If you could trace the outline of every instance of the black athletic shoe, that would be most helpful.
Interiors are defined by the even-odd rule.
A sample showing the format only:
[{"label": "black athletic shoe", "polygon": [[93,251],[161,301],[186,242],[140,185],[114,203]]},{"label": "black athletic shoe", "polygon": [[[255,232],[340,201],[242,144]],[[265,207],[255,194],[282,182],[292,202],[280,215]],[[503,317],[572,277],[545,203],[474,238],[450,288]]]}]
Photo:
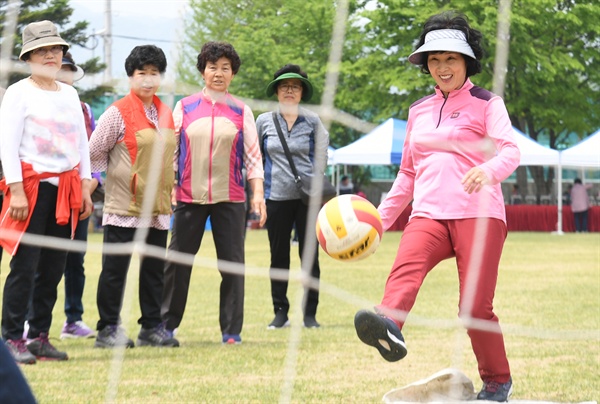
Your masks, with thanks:
[{"label": "black athletic shoe", "polygon": [[27,348],[31,354],[32,354],[39,360],[68,360],[68,356],[66,352],[62,352],[57,350],[49,341],[47,333],[40,333],[40,335],[36,338],[27,343]]},{"label": "black athletic shoe", "polygon": [[166,322],[162,322],[157,326],[151,329],[147,329],[142,327],[138,335],[137,342],[137,346],[169,347],[179,347],[180,345],[178,340],[174,336],[173,331],[166,329]]},{"label": "black athletic shoe", "polygon": [[134,342],[130,339],[127,336],[124,329],[117,325],[109,325],[104,328],[98,332],[96,338],[94,348],[116,348],[120,347],[129,348],[134,348]]},{"label": "black athletic shoe", "polygon": [[12,340],[8,339],[10,340],[6,340],[5,344],[7,348],[16,362],[20,364],[36,364],[36,358],[27,348],[25,339]]},{"label": "black athletic shoe", "polygon": [[375,347],[384,359],[391,362],[400,360],[407,355],[407,351],[405,342],[400,330],[396,323],[391,319],[366,310],[361,310],[356,313],[354,321],[357,334],[360,340],[366,344]]},{"label": "black athletic shoe", "polygon": [[276,314],[274,319],[273,320],[267,327],[267,329],[279,329],[287,327],[290,325],[287,313],[281,310],[279,310]]},{"label": "black athletic shoe", "polygon": [[304,318],[303,323],[304,327],[307,328],[319,328],[320,326],[315,317],[308,316]]},{"label": "black athletic shoe", "polygon": [[488,382],[484,382],[483,386],[477,397],[478,400],[484,400],[500,402],[506,402],[512,393],[512,378],[510,378],[508,382],[504,383],[500,383],[492,381]]}]

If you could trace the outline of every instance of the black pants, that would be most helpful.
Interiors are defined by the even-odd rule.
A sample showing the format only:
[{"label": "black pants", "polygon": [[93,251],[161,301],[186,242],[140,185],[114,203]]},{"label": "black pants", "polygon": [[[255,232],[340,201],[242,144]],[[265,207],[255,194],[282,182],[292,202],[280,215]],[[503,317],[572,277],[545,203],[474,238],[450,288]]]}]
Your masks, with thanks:
[{"label": "black pants", "polygon": [[[127,275],[131,259],[131,254],[109,254],[103,251],[102,269],[99,280],[97,292],[97,303],[100,319],[97,324],[97,330],[101,330],[107,326],[120,324],[120,312],[122,307]],[[139,303],[142,314],[137,323],[148,329],[156,327],[161,321],[160,310],[164,281],[164,259],[144,256],[140,258],[139,285]],[[106,225],[104,229],[104,248],[113,244],[127,243],[133,241],[137,229]],[[149,245],[160,247],[165,250],[169,231],[150,228],[145,241]]]},{"label": "black pants", "polygon": [[577,232],[587,232],[588,228],[587,229],[588,219],[588,210],[583,211],[579,212],[574,212],[574,218],[575,228]]},{"label": "black pants", "polygon": [[[267,228],[270,245],[271,261],[271,273],[275,270],[290,270],[290,239],[292,230],[295,226],[299,240],[299,255],[302,263],[302,252],[308,237],[316,237],[313,225],[309,226],[309,232],[306,234],[306,227],[308,207],[299,200],[274,201],[266,200],[267,212]],[[288,280],[274,279],[271,277],[271,293],[275,314],[279,311],[289,312],[289,302],[287,296]],[[315,317],[319,299],[319,288],[305,288],[303,300],[303,311],[305,317]],[[317,282],[320,278],[320,268],[318,258],[318,245],[311,268],[310,276]]]},{"label": "black pants", "polygon": [[[169,246],[169,252],[179,252],[189,254],[193,257],[198,251],[202,241],[207,220],[210,215],[213,238],[219,263],[218,268],[222,278],[220,287],[219,320],[222,334],[240,334],[242,330],[244,310],[244,290],[245,278],[243,272],[243,264],[233,268],[223,268],[228,263],[244,264],[245,253],[244,249],[245,207],[244,203],[228,203],[224,202],[210,205],[201,205],[178,202],[177,206],[174,211],[174,218],[171,242]],[[172,330],[180,326],[186,306],[191,276],[192,264],[184,264],[168,261],[165,267],[165,287],[162,308],[162,317],[167,323],[167,329]]]},{"label": "black pants", "polygon": [[[41,332],[48,333],[52,322],[52,313],[57,297],[57,287],[64,273],[67,251],[28,245],[22,242],[10,262],[10,272],[7,277],[4,288],[1,326],[3,339],[20,340],[23,335],[23,328],[27,315],[29,322],[28,338],[37,338]],[[58,187],[46,182],[40,182],[37,201],[26,233],[63,238],[70,238],[70,225],[57,225],[56,220],[56,203]],[[31,296],[31,307],[28,315],[29,300]]]}]

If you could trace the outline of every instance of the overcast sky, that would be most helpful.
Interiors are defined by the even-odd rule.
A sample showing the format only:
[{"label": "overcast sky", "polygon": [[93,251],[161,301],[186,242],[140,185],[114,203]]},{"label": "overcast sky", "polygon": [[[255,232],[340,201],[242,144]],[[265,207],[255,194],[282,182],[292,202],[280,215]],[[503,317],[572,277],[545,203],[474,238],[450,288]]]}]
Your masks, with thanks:
[{"label": "overcast sky", "polygon": [[[153,44],[162,48],[166,54],[169,66],[174,67],[177,55],[177,49],[176,45],[182,33],[183,16],[186,11],[189,0],[111,0],[113,41],[112,46],[112,77],[122,79],[126,78],[124,63],[125,59],[134,46],[148,44]],[[102,31],[105,26],[105,20],[106,0],[72,0],[68,3],[74,10],[72,21],[79,21],[84,20],[89,22],[88,34]],[[92,49],[86,49],[76,46],[71,49],[75,61],[82,61],[97,56],[104,62],[104,41],[98,36],[88,42],[87,47]],[[83,87],[101,82],[104,76],[100,74],[95,78],[87,77],[78,84]],[[166,72],[169,79],[169,67]]]}]

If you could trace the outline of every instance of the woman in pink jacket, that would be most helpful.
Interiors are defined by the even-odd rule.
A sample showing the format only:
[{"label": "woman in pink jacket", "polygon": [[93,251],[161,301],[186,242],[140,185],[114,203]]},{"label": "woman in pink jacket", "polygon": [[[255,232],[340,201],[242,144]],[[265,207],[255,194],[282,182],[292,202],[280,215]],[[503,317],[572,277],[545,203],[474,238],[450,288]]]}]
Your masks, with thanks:
[{"label": "woman in pink jacket", "polygon": [[501,97],[472,84],[469,77],[481,71],[481,33],[470,27],[464,16],[453,12],[445,12],[429,18],[425,25],[416,51],[409,56],[409,61],[420,67],[422,72],[432,76],[436,84],[434,93],[414,103],[409,110],[407,132],[399,173],[389,193],[378,209],[385,229],[389,228],[412,200],[413,211],[404,231],[394,263],[387,281],[382,301],[373,312],[362,310],[355,315],[356,332],[361,341],[376,348],[387,361],[398,361],[408,353],[401,330],[426,275],[442,260],[454,257],[457,263],[460,289],[459,314],[467,329],[483,383],[478,399],[506,401],[512,390],[512,382],[502,334],[497,317],[493,311],[493,301],[502,249],[507,233],[504,203],[500,185],[518,166],[520,157],[506,108]]}]

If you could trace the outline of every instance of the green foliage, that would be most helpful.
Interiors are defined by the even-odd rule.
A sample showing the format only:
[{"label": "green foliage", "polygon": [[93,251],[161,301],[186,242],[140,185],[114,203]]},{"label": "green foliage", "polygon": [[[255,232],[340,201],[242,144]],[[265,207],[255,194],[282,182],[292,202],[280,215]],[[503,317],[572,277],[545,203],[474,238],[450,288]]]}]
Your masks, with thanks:
[{"label": "green foliage", "polygon": [[[593,0],[562,1],[550,0],[525,0],[512,2],[508,72],[504,97],[514,126],[536,139],[540,133],[550,137],[550,146],[554,147],[563,138],[574,132],[582,137],[592,132],[600,126],[600,116],[598,112],[600,81],[600,29],[597,22],[600,18],[600,10]],[[473,26],[483,32],[485,56],[482,61],[483,72],[472,79],[477,85],[491,89],[496,45],[498,3],[487,0],[457,1],[382,0],[374,10],[364,10],[358,14],[368,22],[358,31],[366,40],[356,42],[360,50],[349,59],[347,74],[352,81],[358,69],[364,78],[361,93],[367,95],[359,101],[362,108],[369,105],[378,112],[378,119],[384,119],[393,116],[406,118],[410,103],[431,92],[434,82],[430,77],[422,75],[406,61],[406,57],[411,53],[423,22],[432,14],[449,9],[455,9],[465,14]],[[389,93],[393,87],[407,93],[407,97]]]},{"label": "green foliage", "polygon": [[[547,139],[550,147],[556,148],[568,143],[567,137],[575,133],[582,139],[600,127],[600,23],[600,8],[595,0],[512,0],[509,55],[504,96],[513,125],[536,140]],[[452,9],[464,13],[474,27],[483,33],[485,54],[482,61],[483,71],[471,79],[475,84],[492,90],[498,18],[498,2],[489,0],[380,0],[376,2],[365,0],[351,0],[344,42],[343,57],[334,107],[369,122],[380,123],[391,117],[407,119],[409,106],[420,98],[431,93],[435,84],[433,79],[408,62],[407,57],[413,51],[425,20],[433,14]],[[200,77],[194,66],[199,47],[207,40],[225,40],[232,43],[242,58],[243,64],[239,74],[232,84],[232,93],[253,99],[265,99],[264,89],[275,71],[285,63],[298,63],[307,71],[317,90],[311,102],[318,104],[323,91],[337,2],[317,0],[227,0],[217,3],[206,0],[192,0],[190,6],[192,12],[186,24],[188,34],[178,72],[185,82],[197,84]],[[352,129],[335,123],[330,127],[330,143],[336,148],[351,143],[363,134]],[[539,169],[531,168],[540,195],[549,192],[555,172],[549,169],[547,178]]]},{"label": "green foliage", "polygon": [[178,72],[182,82],[189,84],[196,85],[201,81],[201,77],[195,66],[197,56],[203,44],[208,41],[226,41],[234,46],[242,61],[242,65],[230,88],[232,93],[239,96],[258,99],[267,99],[265,89],[275,71],[287,63],[299,64],[308,74],[315,87],[315,93],[312,102],[318,103],[322,92],[330,40],[334,9],[332,3],[319,1],[289,0],[225,0],[217,3],[205,0],[190,0],[191,15],[186,22],[186,30],[189,34],[184,41],[181,61]]}]

